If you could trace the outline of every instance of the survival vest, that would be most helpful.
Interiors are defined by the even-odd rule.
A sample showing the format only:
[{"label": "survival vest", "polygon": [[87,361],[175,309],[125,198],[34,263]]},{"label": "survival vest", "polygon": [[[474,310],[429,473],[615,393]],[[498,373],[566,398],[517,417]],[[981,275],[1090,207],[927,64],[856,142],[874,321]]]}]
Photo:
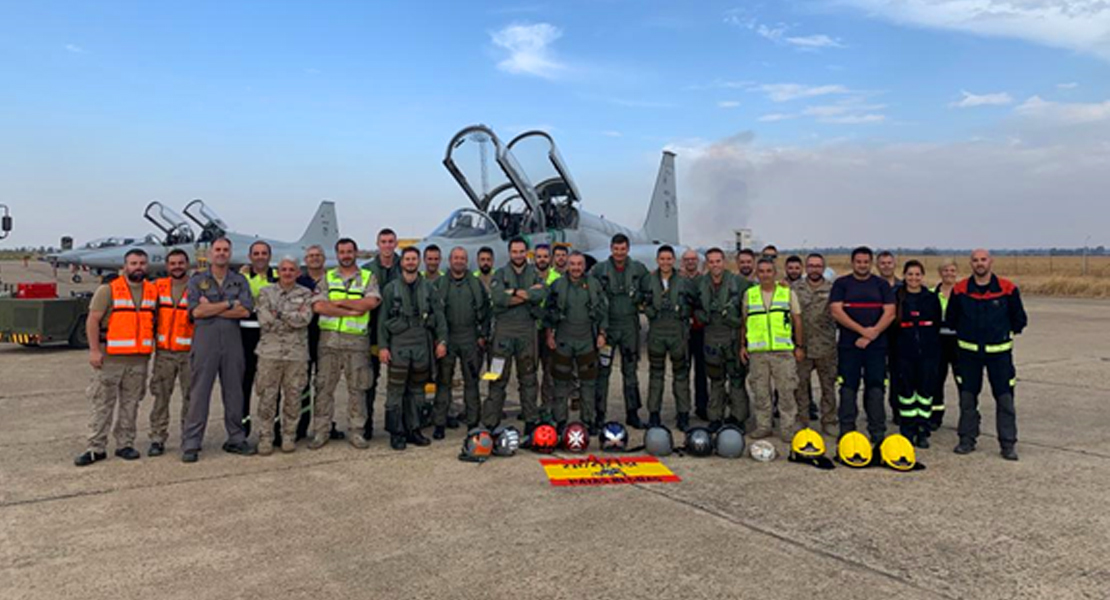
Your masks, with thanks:
[{"label": "survival vest", "polygon": [[157,348],[177,352],[190,351],[194,326],[189,318],[187,294],[183,293],[179,301],[175,303],[172,297],[172,280],[168,277],[155,280],[155,286],[158,295]]},{"label": "survival vest", "polygon": [[142,298],[139,306],[135,306],[127,278],[122,276],[114,279],[110,285],[112,300],[112,308],[106,338],[106,352],[111,355],[136,355],[151,354],[154,349],[155,338],[154,323],[155,313],[158,301],[158,294],[154,285],[147,281],[143,282]]}]

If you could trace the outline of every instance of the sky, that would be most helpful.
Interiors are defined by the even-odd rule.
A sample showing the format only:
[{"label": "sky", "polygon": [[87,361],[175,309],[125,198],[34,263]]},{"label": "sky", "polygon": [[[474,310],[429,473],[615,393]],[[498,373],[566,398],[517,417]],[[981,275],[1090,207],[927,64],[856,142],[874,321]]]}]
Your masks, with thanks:
[{"label": "sky", "polygon": [[676,152],[682,243],[700,246],[725,243],[737,227],[753,228],[757,238],[788,247],[856,245],[1018,248],[1110,244],[1110,3],[1098,0],[781,0],[759,2],[572,0],[553,2],[26,2],[0,1],[0,202],[10,205],[17,229],[0,247],[150,232],[141,210],[153,199],[177,208],[201,197],[238,232],[297,239],[321,199],[336,200],[341,232],[369,245],[376,230],[389,225],[406,237],[421,237],[468,201],[442,164],[448,140],[467,124],[487,123],[505,140],[529,128],[551,132],[590,210],[634,228],[642,224],[662,150]]}]

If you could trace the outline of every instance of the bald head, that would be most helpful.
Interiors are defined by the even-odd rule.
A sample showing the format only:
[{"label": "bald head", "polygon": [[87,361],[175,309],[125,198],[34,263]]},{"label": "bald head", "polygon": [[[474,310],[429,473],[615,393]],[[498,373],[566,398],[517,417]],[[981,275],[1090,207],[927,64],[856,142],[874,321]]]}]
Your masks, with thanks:
[{"label": "bald head", "polygon": [[978,280],[988,279],[992,271],[992,259],[989,251],[985,249],[977,249],[971,252],[971,267],[974,274]]}]

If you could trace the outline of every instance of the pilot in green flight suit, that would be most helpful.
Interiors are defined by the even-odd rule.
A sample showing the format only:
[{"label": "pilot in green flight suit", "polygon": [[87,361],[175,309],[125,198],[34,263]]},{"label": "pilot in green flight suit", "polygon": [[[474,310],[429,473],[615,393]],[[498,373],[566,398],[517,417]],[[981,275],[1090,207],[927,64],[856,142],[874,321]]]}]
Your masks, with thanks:
[{"label": "pilot in green flight suit", "polygon": [[388,368],[386,411],[386,428],[391,436],[391,447],[396,450],[405,450],[407,441],[423,447],[431,442],[421,433],[418,398],[423,398],[425,384],[433,379],[433,361],[446,356],[447,328],[441,305],[431,284],[419,275],[420,251],[410,246],[401,255],[402,275],[384,288],[379,333],[379,358]]}]

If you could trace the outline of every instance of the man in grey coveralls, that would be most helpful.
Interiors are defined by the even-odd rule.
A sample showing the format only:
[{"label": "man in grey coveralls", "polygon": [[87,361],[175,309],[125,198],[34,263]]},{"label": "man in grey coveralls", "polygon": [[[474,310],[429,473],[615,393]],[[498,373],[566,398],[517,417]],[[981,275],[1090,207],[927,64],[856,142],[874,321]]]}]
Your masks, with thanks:
[{"label": "man in grey coveralls", "polygon": [[187,286],[188,308],[195,325],[190,361],[193,385],[190,394],[189,410],[183,432],[182,461],[190,463],[198,460],[208,419],[210,398],[216,376],[220,378],[225,423],[228,439],[222,447],[226,452],[246,455],[253,454],[253,449],[247,441],[243,424],[243,389],[242,380],[245,366],[239,321],[249,316],[253,308],[251,291],[246,277],[230,270],[231,241],[221,238],[212,243],[209,253],[210,268],[191,277]]}]

